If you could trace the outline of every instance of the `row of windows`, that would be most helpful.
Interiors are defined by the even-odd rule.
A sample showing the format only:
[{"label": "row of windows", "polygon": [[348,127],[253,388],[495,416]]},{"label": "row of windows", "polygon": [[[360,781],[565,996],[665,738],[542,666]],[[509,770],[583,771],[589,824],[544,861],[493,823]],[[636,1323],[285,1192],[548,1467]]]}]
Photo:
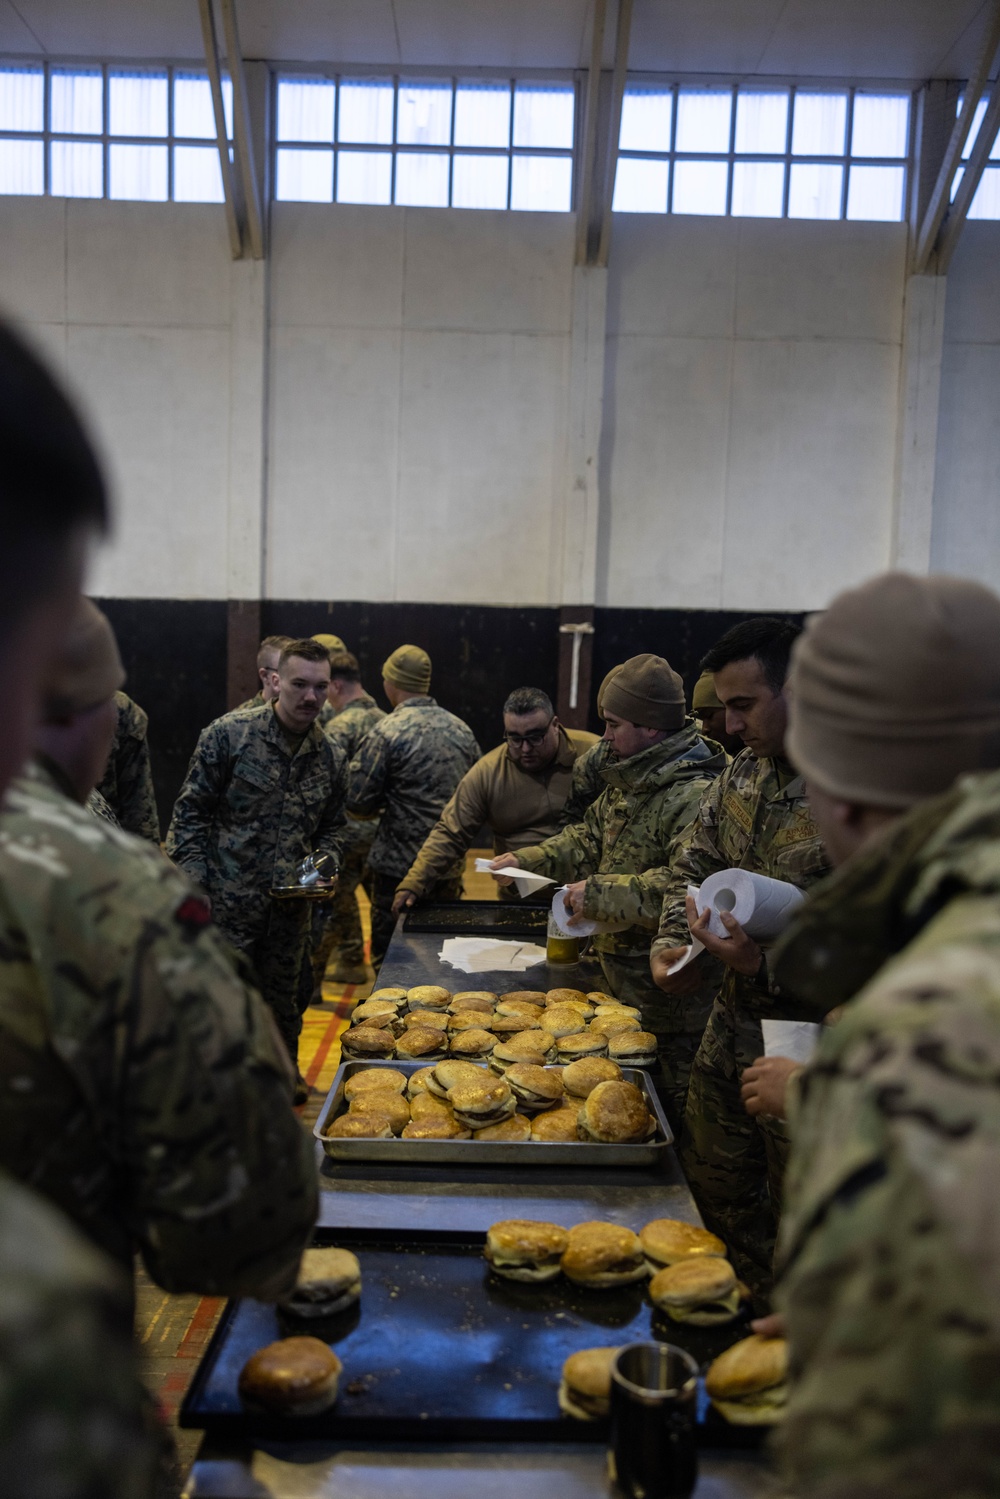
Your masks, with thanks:
[{"label": "row of windows", "polygon": [[[274,194],[278,200],[569,211],[573,207],[576,89],[569,83],[505,80],[352,78],[280,75],[275,82]],[[631,82],[624,95],[613,208],[623,212],[900,220],[905,214],[911,103],[909,94],[846,89],[697,87]],[[0,65],[0,193],[220,203],[223,197],[210,88],[205,73],[185,67],[159,68]],[[973,218],[1000,218],[1000,142],[969,210]],[[965,154],[967,160],[985,112],[985,101],[976,113]],[[223,86],[228,128],[232,136],[232,90],[227,77]]]}]

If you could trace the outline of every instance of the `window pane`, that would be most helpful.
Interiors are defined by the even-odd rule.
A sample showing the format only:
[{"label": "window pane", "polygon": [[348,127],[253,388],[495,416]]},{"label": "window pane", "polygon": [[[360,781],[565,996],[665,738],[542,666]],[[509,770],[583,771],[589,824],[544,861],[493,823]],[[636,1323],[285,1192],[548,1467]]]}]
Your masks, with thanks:
[{"label": "window pane", "polygon": [[109,198],[151,201],[165,201],[167,197],[167,147],[151,145],[112,145],[110,149],[109,178]]},{"label": "window pane", "polygon": [[673,212],[678,213],[713,215],[724,215],[726,211],[726,202],[728,167],[726,163],[700,161],[677,161],[674,167]]},{"label": "window pane", "polygon": [[824,219],[840,219],[843,178],[842,166],[813,164],[795,164],[791,166],[790,179],[788,217],[793,218]]},{"label": "window pane", "polygon": [[[792,153],[798,155],[843,155],[845,148],[846,114],[846,95],[798,92],[795,97],[792,144]],[[828,218],[828,214],[808,215]]]},{"label": "window pane", "polygon": [[297,80],[279,79],[277,103],[277,140],[333,142],[334,130],[335,84],[326,80]]},{"label": "window pane", "polygon": [[574,89],[564,85],[519,85],[515,85],[514,108],[513,145],[525,147],[547,147],[573,149]]},{"label": "window pane", "polygon": [[678,108],[676,150],[686,152],[728,152],[730,143],[730,127],[732,98],[729,90],[695,90],[681,89],[678,96]]},{"label": "window pane", "polygon": [[475,209],[505,209],[507,205],[509,162],[507,156],[455,155],[453,164],[452,207]]},{"label": "window pane", "polygon": [[734,167],[732,205],[731,212],[737,216],[780,217],[783,211],[784,165],[780,163],[748,162],[735,162]]},{"label": "window pane", "polygon": [[400,83],[398,93],[396,138],[399,143],[418,145],[448,145],[450,141],[452,94],[451,85],[414,83],[410,84]]},{"label": "window pane", "polygon": [[340,151],[338,155],[337,200],[341,203],[355,203],[388,205],[391,201],[391,174],[392,160],[389,153]]},{"label": "window pane", "polygon": [[298,150],[283,148],[277,151],[276,188],[276,198],[281,201],[333,202],[333,150]]},{"label": "window pane", "polygon": [[900,167],[851,166],[848,189],[847,219],[898,221],[902,218],[904,178],[904,169]]},{"label": "window pane", "polygon": [[515,155],[512,159],[511,209],[569,212],[571,205],[572,173],[572,159],[568,157],[528,157]]},{"label": "window pane", "polygon": [[666,213],[667,209],[668,165],[667,161],[618,158],[612,207],[614,212]]},{"label": "window pane", "polygon": [[99,198],[103,196],[103,147],[97,142],[67,141],[56,140],[51,143],[50,166],[50,191],[53,196],[90,198]]},{"label": "window pane", "polygon": [[0,194],[41,195],[44,190],[44,174],[43,145],[41,141],[28,140],[22,141],[0,139]]},{"label": "window pane", "polygon": [[673,95],[668,91],[652,88],[629,87],[623,97],[619,149],[624,150],[647,150],[665,152],[670,151],[670,141]]},{"label": "window pane", "polygon": [[738,93],[737,103],[735,151],[751,154],[784,153],[786,148],[788,108],[788,93],[766,93],[751,91]]},{"label": "window pane", "polygon": [[[972,124],[963,152],[963,160],[967,160],[970,155],[987,109],[987,99],[981,99],[974,114]],[[1000,160],[1000,136],[999,134],[990,152],[990,160]],[[960,96],[958,103],[958,109],[960,111],[964,96]]]},{"label": "window pane", "polygon": [[174,200],[180,202],[223,202],[224,196],[218,149],[213,146],[177,146],[174,150],[174,179],[173,192]]},{"label": "window pane", "polygon": [[50,80],[50,109],[51,129],[57,132],[71,134],[101,134],[103,121],[103,77],[99,70],[84,72],[53,69]]},{"label": "window pane", "polygon": [[993,220],[1000,219],[1000,168],[990,168],[985,170],[979,186],[970,206],[968,215],[970,219],[986,219]]},{"label": "window pane", "polygon": [[852,131],[852,155],[872,157],[906,157],[908,145],[909,101],[906,96],[883,96],[859,93],[855,94]]},{"label": "window pane", "polygon": [[508,147],[510,142],[511,91],[508,85],[491,83],[465,83],[457,86],[455,103],[455,144],[465,146]]},{"label": "window pane", "polygon": [[[176,137],[214,140],[216,136],[215,119],[209,80],[205,74],[177,72],[174,76],[174,133]],[[222,77],[223,104],[228,136],[232,139],[232,82],[228,77]]]},{"label": "window pane", "polygon": [[396,158],[395,202],[402,205],[440,207],[448,207],[448,155],[441,153],[401,153]]},{"label": "window pane", "polygon": [[41,69],[12,67],[0,69],[0,130],[42,131],[43,127],[44,89],[44,77]]},{"label": "window pane", "polygon": [[341,82],[338,137],[341,142],[388,144],[392,142],[393,117],[393,84],[379,81],[354,80]]},{"label": "window pane", "polygon": [[167,75],[144,72],[112,72],[109,78],[109,133],[113,135],[140,136],[167,136]]}]

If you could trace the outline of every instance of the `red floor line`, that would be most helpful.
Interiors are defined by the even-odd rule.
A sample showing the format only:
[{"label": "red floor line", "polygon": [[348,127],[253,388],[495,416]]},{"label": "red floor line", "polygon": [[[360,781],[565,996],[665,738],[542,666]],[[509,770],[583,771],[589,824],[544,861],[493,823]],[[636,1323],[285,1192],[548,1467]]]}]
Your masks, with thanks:
[{"label": "red floor line", "polygon": [[321,1071],[327,1056],[335,1040],[345,1026],[345,1017],[335,1014],[329,1023],[319,1044],[306,1074],[306,1080],[309,1086],[313,1086]]},{"label": "red floor line", "polygon": [[178,1347],[174,1356],[178,1358],[200,1357],[204,1349],[204,1344],[215,1317],[224,1304],[223,1298],[203,1297],[196,1308],[186,1331]]}]

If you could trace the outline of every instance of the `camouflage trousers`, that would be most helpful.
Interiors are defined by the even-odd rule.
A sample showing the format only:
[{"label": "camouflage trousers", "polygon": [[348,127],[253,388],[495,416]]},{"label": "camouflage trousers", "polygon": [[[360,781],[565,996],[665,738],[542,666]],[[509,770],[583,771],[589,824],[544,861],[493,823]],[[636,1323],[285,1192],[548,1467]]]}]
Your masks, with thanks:
[{"label": "camouflage trousers", "polygon": [[706,1226],[725,1241],[738,1275],[748,1284],[761,1311],[767,1306],[773,1283],[773,1258],[781,1201],[781,1186],[789,1150],[789,1136],[784,1121],[768,1117],[752,1118],[744,1109],[740,1091],[741,1072],[764,1052],[760,1022],[729,1001],[716,1000],[691,1070],[684,1132],[680,1152],[681,1164]]},{"label": "camouflage trousers", "polygon": [[636,1007],[641,1011],[643,1029],[657,1036],[658,1090],[676,1140],[680,1137],[684,1119],[691,1067],[699,1047],[712,1006],[711,998],[667,996],[652,981],[648,954],[625,954],[599,953],[599,957],[609,991],[624,1004]]},{"label": "camouflage trousers", "polygon": [[297,1065],[298,1041],[302,1026],[302,1016],[311,996],[310,946],[311,910],[309,902],[289,901],[272,901],[261,930],[248,941],[244,938],[234,943],[247,957],[262,996],[271,1009],[280,1033],[293,1063]]},{"label": "camouflage trousers", "polygon": [[[395,928],[397,918],[392,915],[392,907],[398,884],[405,874],[405,870],[398,875],[391,875],[373,871],[371,877],[371,962],[377,973],[384,957]],[[459,875],[440,881],[422,898],[422,902],[452,901],[460,899],[463,891],[463,878]]]},{"label": "camouflage trousers", "polygon": [[319,990],[332,953],[335,948],[341,961],[352,966],[365,964],[364,941],[356,891],[364,876],[367,848],[350,849],[342,861],[336,896],[329,905],[318,905],[314,910],[312,941],[312,965],[313,993]]}]

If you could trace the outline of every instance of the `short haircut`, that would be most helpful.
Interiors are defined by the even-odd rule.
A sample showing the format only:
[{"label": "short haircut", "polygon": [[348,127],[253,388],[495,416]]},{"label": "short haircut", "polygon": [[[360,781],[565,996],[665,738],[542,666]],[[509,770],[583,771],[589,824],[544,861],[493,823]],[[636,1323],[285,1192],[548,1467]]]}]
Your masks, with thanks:
[{"label": "short haircut", "polygon": [[88,529],[104,534],[109,520],[105,486],[94,448],[79,416],[36,355],[8,328],[0,325],[0,535],[0,629],[13,629],[31,606],[62,584],[70,555],[67,549],[74,533]]},{"label": "short haircut", "polygon": [[510,693],[503,706],[503,715],[523,716],[540,710],[545,712],[550,718],[554,716],[553,705],[548,695],[540,689],[529,687],[520,687]]},{"label": "short haircut", "polygon": [[326,648],[317,641],[307,638],[289,640],[282,650],[279,662],[279,670],[293,657],[316,663],[320,663],[329,666],[330,656]]},{"label": "short haircut", "polygon": [[275,651],[280,654],[290,642],[291,638],[285,635],[270,635],[261,640],[257,655],[257,664],[258,668],[266,666],[266,656]]},{"label": "short haircut", "polygon": [[700,670],[715,673],[734,662],[751,659],[757,660],[767,683],[775,694],[782,691],[788,672],[791,649],[802,628],[800,625],[770,617],[762,617],[734,625],[707,653],[700,663]]},{"label": "short haircut", "polygon": [[332,677],[356,683],[360,682],[360,669],[358,660],[354,654],[346,650],[330,652],[329,657]]}]

